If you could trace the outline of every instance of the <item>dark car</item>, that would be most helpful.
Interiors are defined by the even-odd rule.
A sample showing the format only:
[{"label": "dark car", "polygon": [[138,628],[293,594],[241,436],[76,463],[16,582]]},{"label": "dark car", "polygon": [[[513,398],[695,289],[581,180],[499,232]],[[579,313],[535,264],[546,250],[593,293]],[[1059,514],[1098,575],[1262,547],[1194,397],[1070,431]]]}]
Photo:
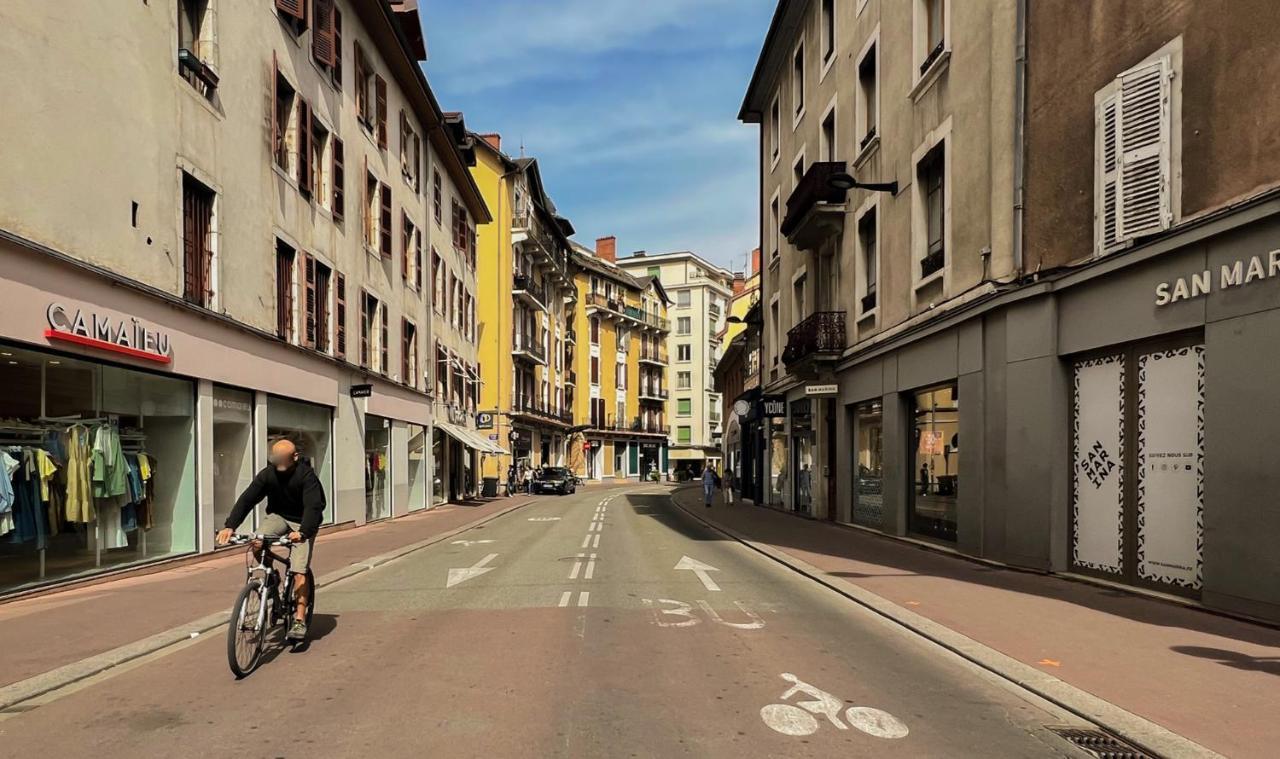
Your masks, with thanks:
[{"label": "dark car", "polygon": [[576,480],[569,469],[562,467],[544,467],[540,474],[536,475],[532,483],[532,492],[537,493],[558,493],[563,495],[576,492]]}]

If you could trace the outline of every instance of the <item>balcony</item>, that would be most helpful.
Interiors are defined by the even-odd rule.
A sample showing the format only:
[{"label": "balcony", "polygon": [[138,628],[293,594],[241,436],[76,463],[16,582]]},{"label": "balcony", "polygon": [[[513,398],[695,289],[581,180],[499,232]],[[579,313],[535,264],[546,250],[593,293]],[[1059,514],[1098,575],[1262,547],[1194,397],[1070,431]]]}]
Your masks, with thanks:
[{"label": "balcony", "polygon": [[668,319],[652,313],[646,313],[645,317],[645,321],[648,326],[659,331],[666,332],[670,332],[670,323]]},{"label": "balcony", "polygon": [[669,391],[664,388],[642,386],[638,392],[638,396],[641,401],[648,401],[665,402],[669,397]]},{"label": "balcony", "polygon": [[565,341],[566,343],[571,345],[576,344],[576,330],[572,329],[568,329],[566,332]]},{"label": "balcony", "polygon": [[572,425],[572,410],[567,406],[557,406],[553,403],[544,403],[533,395],[525,394],[515,394],[512,398],[510,413],[514,416],[528,417],[532,419],[566,425]]},{"label": "balcony", "polygon": [[669,435],[670,428],[658,420],[645,420],[639,417],[635,417],[630,420],[618,419],[614,416],[610,416],[605,419],[593,418],[589,428],[597,432],[617,434],[635,434],[665,436]]},{"label": "balcony", "polygon": [[585,297],[585,310],[587,314],[597,313],[609,318],[615,318],[623,314],[624,305],[620,299],[607,297],[601,293],[588,293]]},{"label": "balcony", "polygon": [[513,333],[512,340],[513,348],[512,352],[515,357],[527,359],[543,366],[547,365],[545,349],[538,341],[526,335],[519,333]]},{"label": "balcony", "polygon": [[566,372],[565,384],[568,386],[576,386],[577,378],[576,370],[571,369]]},{"label": "balcony", "polygon": [[665,346],[642,346],[639,357],[640,363],[646,363],[666,367],[668,364],[668,355]]},{"label": "balcony", "polygon": [[787,343],[781,358],[789,371],[798,376],[816,376],[818,369],[839,359],[845,347],[846,325],[846,314],[842,311],[815,312],[787,332]]},{"label": "balcony", "polygon": [[512,289],[513,297],[531,308],[546,312],[549,300],[547,289],[543,286],[537,286],[529,275],[520,273],[513,274]]},{"label": "balcony", "polygon": [[781,233],[796,247],[803,250],[817,249],[826,241],[842,233],[847,209],[846,204],[847,190],[832,188],[828,183],[831,176],[845,171],[845,162],[816,162],[809,167],[787,200],[785,218],[781,226]]}]

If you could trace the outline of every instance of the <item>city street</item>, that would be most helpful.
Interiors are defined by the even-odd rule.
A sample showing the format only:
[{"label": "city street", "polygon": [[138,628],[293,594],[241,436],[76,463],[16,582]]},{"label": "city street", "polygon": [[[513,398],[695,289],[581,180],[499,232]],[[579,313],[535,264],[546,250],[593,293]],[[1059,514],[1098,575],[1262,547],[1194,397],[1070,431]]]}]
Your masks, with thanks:
[{"label": "city street", "polygon": [[319,591],[313,643],[303,652],[282,652],[241,682],[228,672],[222,628],[56,694],[48,703],[2,715],[0,739],[8,756],[171,756],[175,746],[239,756],[371,755],[376,756],[1080,756],[1044,726],[1080,723],[843,598],[698,524],[672,505],[665,486],[641,486],[547,498]]}]

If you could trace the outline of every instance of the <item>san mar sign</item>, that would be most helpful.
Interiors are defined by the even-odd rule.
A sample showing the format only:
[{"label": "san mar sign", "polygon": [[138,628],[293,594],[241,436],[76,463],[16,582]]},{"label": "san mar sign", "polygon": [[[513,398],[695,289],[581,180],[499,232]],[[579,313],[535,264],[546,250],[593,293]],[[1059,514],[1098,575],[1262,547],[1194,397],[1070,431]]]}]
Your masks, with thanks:
[{"label": "san mar sign", "polygon": [[1280,250],[1273,250],[1265,256],[1257,255],[1228,264],[1221,265],[1217,272],[1210,269],[1171,281],[1161,282],[1155,287],[1155,305],[1159,307],[1186,300],[1207,296],[1213,289],[1224,290],[1271,278],[1280,275]]},{"label": "san mar sign", "polygon": [[46,339],[113,352],[133,358],[165,364],[171,363],[172,355],[169,335],[146,325],[135,318],[116,318],[79,308],[72,310],[59,303],[51,303],[47,309],[48,328],[43,332]]},{"label": "san mar sign", "polygon": [[817,385],[806,385],[805,390],[806,396],[823,396],[836,395],[840,392],[838,384],[819,384]]}]

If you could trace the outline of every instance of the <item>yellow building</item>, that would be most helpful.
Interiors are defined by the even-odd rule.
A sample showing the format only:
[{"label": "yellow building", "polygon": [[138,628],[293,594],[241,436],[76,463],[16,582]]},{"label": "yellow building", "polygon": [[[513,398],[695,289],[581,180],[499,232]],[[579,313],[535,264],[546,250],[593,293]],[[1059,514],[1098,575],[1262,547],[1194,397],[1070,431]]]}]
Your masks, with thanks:
[{"label": "yellow building", "polygon": [[506,482],[509,466],[563,465],[573,416],[568,394],[571,367],[566,365],[566,348],[572,345],[573,334],[566,320],[566,307],[577,296],[569,266],[571,223],[558,215],[543,186],[536,159],[511,157],[502,152],[499,135],[474,135],[477,160],[471,171],[496,221],[478,230],[479,265],[478,282],[479,361],[483,378],[476,429],[505,452],[485,457],[481,474]]},{"label": "yellow building", "polygon": [[669,428],[664,407],[669,396],[667,376],[668,297],[658,278],[636,277],[616,267],[616,238],[599,238],[595,251],[575,244],[571,258],[577,297],[569,316],[571,335],[576,335],[576,343],[568,346],[570,398],[575,424],[568,451],[568,466],[588,480],[638,478],[659,475],[667,470]]},{"label": "yellow building", "polygon": [[749,276],[740,271],[735,271],[732,284],[732,295],[728,304],[728,315],[721,344],[728,346],[746,327],[743,321],[751,308],[759,299],[761,253],[759,247],[751,252],[751,266]]}]

